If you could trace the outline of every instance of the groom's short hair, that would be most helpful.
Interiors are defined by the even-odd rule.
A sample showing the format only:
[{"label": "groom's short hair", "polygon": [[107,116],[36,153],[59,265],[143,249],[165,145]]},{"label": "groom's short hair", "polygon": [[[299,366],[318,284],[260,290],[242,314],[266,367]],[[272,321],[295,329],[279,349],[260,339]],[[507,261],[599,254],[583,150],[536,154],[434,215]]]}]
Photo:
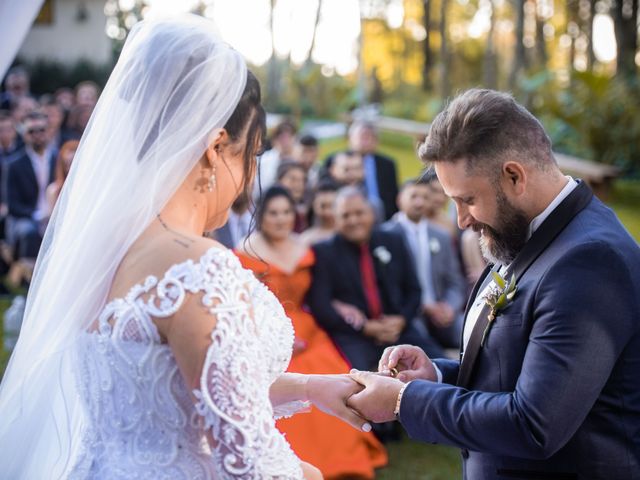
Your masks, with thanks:
[{"label": "groom's short hair", "polygon": [[551,142],[540,122],[509,94],[487,89],[471,89],[464,92],[451,101],[442,112],[438,114],[432,123],[427,137],[418,150],[418,155],[424,163],[435,162],[455,162],[463,158],[467,163],[467,171],[472,172],[482,172],[491,176],[496,174],[503,162],[511,159],[519,162],[533,164],[542,169],[556,164],[551,148]]}]

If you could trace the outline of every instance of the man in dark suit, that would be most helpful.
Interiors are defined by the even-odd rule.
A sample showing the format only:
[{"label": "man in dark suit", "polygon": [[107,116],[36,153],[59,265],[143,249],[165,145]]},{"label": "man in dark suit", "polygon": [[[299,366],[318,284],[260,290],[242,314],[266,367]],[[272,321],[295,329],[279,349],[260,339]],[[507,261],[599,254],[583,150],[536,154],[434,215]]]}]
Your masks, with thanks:
[{"label": "man in dark suit", "polygon": [[411,253],[422,291],[421,304],[421,312],[430,333],[442,348],[459,348],[463,317],[462,316],[466,294],[466,288],[456,253],[453,248],[453,240],[448,232],[439,226],[432,223],[425,216],[430,200],[430,187],[419,179],[410,179],[403,184],[398,199],[400,210],[394,217],[383,225],[383,229],[396,232],[404,237]]},{"label": "man in dark suit", "polygon": [[[431,360],[422,352],[407,345],[386,350],[379,367],[390,376],[354,372],[353,377],[367,387],[348,402],[370,420],[387,421],[396,414],[412,438],[461,447],[466,479],[599,479],[616,480],[640,478],[640,249],[612,212],[597,199],[585,183],[562,175],[553,157],[550,141],[539,122],[510,96],[495,91],[474,89],[461,94],[435,119],[420,154],[422,160],[432,162],[445,191],[456,203],[460,228],[470,227],[481,233],[483,253],[492,264],[478,282],[467,306],[461,360]],[[504,287],[497,273],[508,281]],[[517,287],[508,287],[511,278]]]},{"label": "man in dark suit", "polygon": [[[361,121],[356,121],[349,127],[349,151],[361,155],[364,169],[364,186],[370,201],[375,205],[379,203],[384,207],[384,220],[390,219],[397,211],[396,199],[398,192],[398,184],[395,160],[377,152],[378,142],[377,129],[373,123]],[[335,155],[331,155],[325,161],[324,170],[320,176],[327,176]]]},{"label": "man in dark suit", "polygon": [[33,261],[37,256],[41,240],[44,223],[49,214],[49,208],[45,194],[47,186],[53,181],[54,174],[55,158],[54,154],[47,150],[47,118],[43,113],[33,112],[27,115],[23,123],[23,130],[25,146],[20,152],[16,153],[6,166],[6,202],[8,211],[7,224],[7,238],[14,248],[16,258]]},{"label": "man in dark suit", "polygon": [[361,190],[355,187],[345,187],[340,191],[336,200],[336,222],[337,234],[330,239],[314,245],[316,257],[313,273],[313,281],[308,296],[308,303],[316,320],[325,329],[353,366],[357,368],[370,368],[375,365],[385,347],[399,342],[417,345],[429,349],[426,332],[420,329],[415,320],[420,304],[420,287],[413,268],[411,258],[402,238],[396,234],[374,229],[374,214],[371,206]]}]

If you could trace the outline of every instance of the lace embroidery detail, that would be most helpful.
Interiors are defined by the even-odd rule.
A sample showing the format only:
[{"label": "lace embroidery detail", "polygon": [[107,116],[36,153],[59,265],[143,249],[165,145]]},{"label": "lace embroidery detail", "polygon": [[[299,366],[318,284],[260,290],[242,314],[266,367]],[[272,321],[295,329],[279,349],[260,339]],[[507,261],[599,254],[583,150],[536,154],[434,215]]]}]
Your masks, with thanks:
[{"label": "lace embroidery detail", "polygon": [[[79,380],[89,419],[87,429],[84,433],[82,453],[68,477],[72,478],[227,479],[302,479],[302,473],[299,461],[275,426],[274,412],[269,400],[269,387],[286,368],[292,353],[293,329],[277,299],[248,271],[242,268],[237,258],[229,251],[212,248],[197,263],[189,260],[170,268],[161,280],[151,276],[131,289],[125,298],[112,301],[104,309],[99,319],[97,332],[83,335],[79,348],[81,370]],[[194,403],[181,376],[169,347],[161,343],[159,334],[152,319],[172,316],[182,305],[188,293],[201,293],[203,303],[217,319],[203,367],[200,388],[192,392],[196,399]],[[277,407],[277,413],[293,414],[304,402],[295,402]]]}]

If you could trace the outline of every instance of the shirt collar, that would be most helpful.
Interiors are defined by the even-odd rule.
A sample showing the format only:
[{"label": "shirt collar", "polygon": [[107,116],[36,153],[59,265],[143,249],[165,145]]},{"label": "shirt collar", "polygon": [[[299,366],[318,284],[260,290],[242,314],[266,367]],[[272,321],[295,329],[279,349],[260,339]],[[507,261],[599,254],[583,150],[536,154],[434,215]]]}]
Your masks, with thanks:
[{"label": "shirt collar", "polygon": [[528,230],[527,240],[530,239],[533,234],[559,204],[578,186],[578,182],[570,176],[564,176],[568,181],[564,187],[545,209],[530,222]]},{"label": "shirt collar", "polygon": [[404,212],[400,211],[396,214],[398,222],[405,226],[408,226],[412,228],[416,228],[426,226],[427,222],[426,218],[421,218],[419,222],[417,223],[416,223],[409,219],[407,215]]}]

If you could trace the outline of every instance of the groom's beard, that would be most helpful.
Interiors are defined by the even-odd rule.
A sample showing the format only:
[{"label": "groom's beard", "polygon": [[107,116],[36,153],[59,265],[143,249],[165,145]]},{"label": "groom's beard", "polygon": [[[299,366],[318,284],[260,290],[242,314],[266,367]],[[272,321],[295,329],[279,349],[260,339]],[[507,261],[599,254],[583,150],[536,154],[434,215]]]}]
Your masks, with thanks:
[{"label": "groom's beard", "polygon": [[489,263],[507,265],[511,263],[522,249],[526,243],[529,224],[530,223],[523,211],[511,205],[503,192],[499,190],[496,195],[497,201],[497,224],[495,228],[485,224],[474,224],[473,229],[478,232],[481,232],[480,239],[480,245],[483,256]]}]

